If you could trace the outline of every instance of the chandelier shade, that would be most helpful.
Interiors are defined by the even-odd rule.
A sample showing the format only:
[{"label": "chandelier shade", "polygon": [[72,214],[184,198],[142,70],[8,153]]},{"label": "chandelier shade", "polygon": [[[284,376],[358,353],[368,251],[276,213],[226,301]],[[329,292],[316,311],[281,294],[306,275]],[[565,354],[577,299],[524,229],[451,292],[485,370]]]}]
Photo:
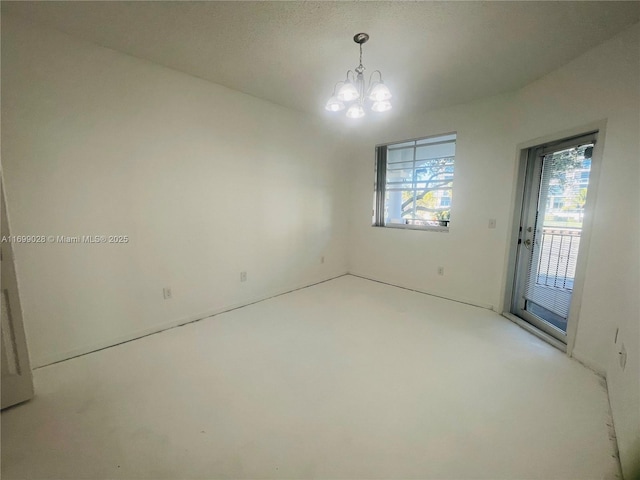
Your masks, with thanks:
[{"label": "chandelier shade", "polygon": [[375,112],[384,112],[389,110],[393,107],[392,106],[390,102],[386,100],[382,100],[384,101],[377,101],[372,105],[371,110]]},{"label": "chandelier shade", "polygon": [[360,94],[358,90],[350,80],[347,80],[340,88],[338,91],[337,98],[344,102],[349,102],[354,100],[358,98]]},{"label": "chandelier shade", "polygon": [[[344,81],[339,82],[335,85],[333,94],[325,105],[325,109],[331,112],[338,112],[346,109],[346,117],[354,119],[360,118],[366,115],[366,108],[374,112],[386,112],[392,108],[391,99],[392,95],[389,89],[383,82],[381,73],[378,69],[371,73],[367,87],[364,75],[365,68],[362,63],[362,45],[369,39],[369,35],[365,33],[359,33],[354,36],[354,42],[359,43],[360,53],[360,62],[354,71],[348,70]],[[378,73],[378,80],[373,82],[373,76]]]},{"label": "chandelier shade", "polygon": [[329,111],[335,112],[343,110],[345,107],[344,103],[336,96],[334,94],[328,101],[325,108]]},{"label": "chandelier shade", "polygon": [[360,104],[356,103],[353,103],[349,108],[346,113],[346,116],[354,119],[363,117],[365,114],[364,108]]},{"label": "chandelier shade", "polygon": [[391,93],[388,88],[384,83],[380,82],[374,85],[370,92],[369,97],[372,101],[383,101],[388,100],[392,97]]}]

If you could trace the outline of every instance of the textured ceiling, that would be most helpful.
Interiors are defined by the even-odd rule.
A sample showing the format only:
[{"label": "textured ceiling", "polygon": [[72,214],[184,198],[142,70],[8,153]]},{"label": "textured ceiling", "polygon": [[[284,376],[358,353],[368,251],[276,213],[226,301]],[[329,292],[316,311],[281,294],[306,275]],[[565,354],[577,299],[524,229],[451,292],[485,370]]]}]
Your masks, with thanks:
[{"label": "textured ceiling", "polygon": [[223,2],[2,2],[2,12],[18,16],[128,54],[176,69],[290,108],[319,114],[335,83],[358,64],[358,47],[351,39],[356,32],[370,33],[371,39],[364,47],[364,64],[370,72],[379,68],[393,93],[395,113],[407,114],[460,103],[516,89],[546,74],[640,20],[640,2]]}]

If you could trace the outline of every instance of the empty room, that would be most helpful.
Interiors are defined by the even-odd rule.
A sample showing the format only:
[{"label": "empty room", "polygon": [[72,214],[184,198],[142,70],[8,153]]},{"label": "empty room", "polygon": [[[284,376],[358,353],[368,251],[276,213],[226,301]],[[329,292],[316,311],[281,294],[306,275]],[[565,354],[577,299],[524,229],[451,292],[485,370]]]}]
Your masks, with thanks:
[{"label": "empty room", "polygon": [[2,412],[0,417],[2,479],[282,479],[640,479],[640,1],[488,2],[1,1]]}]

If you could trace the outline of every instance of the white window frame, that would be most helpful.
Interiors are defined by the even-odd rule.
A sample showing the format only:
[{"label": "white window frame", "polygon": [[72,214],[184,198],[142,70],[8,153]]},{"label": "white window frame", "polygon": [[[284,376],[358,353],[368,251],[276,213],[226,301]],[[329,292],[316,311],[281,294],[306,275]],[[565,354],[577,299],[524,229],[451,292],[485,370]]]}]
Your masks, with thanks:
[{"label": "white window frame", "polygon": [[[442,143],[452,143],[457,144],[457,132],[445,133],[412,139],[376,145],[375,152],[375,169],[374,202],[372,226],[377,227],[395,228],[413,230],[448,232],[451,224],[451,217],[445,226],[437,223],[420,225],[407,223],[390,223],[385,222],[385,200],[388,187],[387,178],[387,155],[389,148],[400,145],[413,143],[413,146],[408,146],[404,148],[414,148],[413,160],[403,163],[413,163],[413,169],[416,170],[416,162],[421,161],[416,156],[416,149],[421,145],[420,142],[428,141],[427,145],[434,145],[438,143],[433,140],[454,136],[453,141],[444,139]],[[442,159],[449,158],[453,158],[452,164],[453,170],[449,188],[453,193],[453,185],[455,178],[455,152],[453,157],[441,157]],[[416,182],[421,183],[416,179],[415,172],[413,178],[414,190],[416,187]],[[451,203],[448,208],[450,213],[453,199],[451,199]],[[452,198],[452,193],[448,198]]]}]

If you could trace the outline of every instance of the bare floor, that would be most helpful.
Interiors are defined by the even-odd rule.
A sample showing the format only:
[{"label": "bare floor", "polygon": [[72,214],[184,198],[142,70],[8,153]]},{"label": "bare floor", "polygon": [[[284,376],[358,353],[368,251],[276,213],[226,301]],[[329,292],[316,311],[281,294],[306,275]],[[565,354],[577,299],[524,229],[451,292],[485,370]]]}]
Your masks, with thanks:
[{"label": "bare floor", "polygon": [[112,348],[35,370],[36,399],[2,413],[2,478],[142,478],[149,479],[278,478],[597,479],[618,477],[618,467],[609,433],[608,399],[603,382],[597,375],[493,312],[349,276],[337,279]]}]

